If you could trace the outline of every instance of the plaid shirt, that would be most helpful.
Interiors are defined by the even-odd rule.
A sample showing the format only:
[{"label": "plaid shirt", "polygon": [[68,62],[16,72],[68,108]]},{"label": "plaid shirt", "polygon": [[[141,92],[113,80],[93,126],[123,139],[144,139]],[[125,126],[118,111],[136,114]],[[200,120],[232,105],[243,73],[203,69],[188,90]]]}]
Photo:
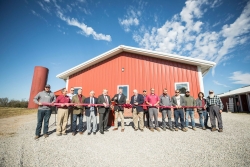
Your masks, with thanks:
[{"label": "plaid shirt", "polygon": [[210,105],[215,105],[220,107],[220,110],[223,110],[224,107],[222,102],[220,98],[220,97],[215,95],[213,98],[211,98],[208,96],[206,100],[206,104],[209,108]]}]

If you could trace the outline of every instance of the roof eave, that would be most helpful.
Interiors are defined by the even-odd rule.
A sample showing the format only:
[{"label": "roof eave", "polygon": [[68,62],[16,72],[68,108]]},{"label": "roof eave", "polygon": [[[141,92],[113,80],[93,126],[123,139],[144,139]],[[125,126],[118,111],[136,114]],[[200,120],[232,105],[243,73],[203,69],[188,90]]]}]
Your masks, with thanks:
[{"label": "roof eave", "polygon": [[57,75],[56,77],[62,79],[66,79],[71,75],[79,71],[89,67],[95,64],[113,56],[124,51],[140,54],[150,57],[154,57],[159,58],[166,60],[175,61],[182,61],[183,63],[192,65],[201,66],[205,67],[205,70],[202,71],[202,76],[205,76],[209,69],[213,67],[216,63],[209,61],[197,59],[186,57],[181,56],[172,54],[165,54],[160,52],[141,49],[121,45],[117,47],[98,56],[91,59],[72,68],[64,72]]}]

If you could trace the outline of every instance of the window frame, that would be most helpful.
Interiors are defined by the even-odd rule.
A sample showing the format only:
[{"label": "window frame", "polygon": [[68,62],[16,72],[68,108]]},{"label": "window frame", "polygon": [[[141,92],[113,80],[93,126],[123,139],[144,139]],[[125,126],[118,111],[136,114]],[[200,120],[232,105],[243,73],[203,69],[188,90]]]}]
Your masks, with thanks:
[{"label": "window frame", "polygon": [[[119,87],[125,87],[126,86],[127,88],[127,97],[125,98],[129,99],[129,85],[121,85],[117,85],[117,91],[118,93]],[[125,93],[124,95],[126,96]]]},{"label": "window frame", "polygon": [[[175,84],[175,90],[177,90],[177,85],[180,84],[187,84],[187,88],[186,91],[190,91],[190,87],[189,82],[175,82],[174,86]],[[185,91],[184,93],[180,92],[180,95],[185,95]],[[181,90],[179,89],[178,89],[179,91]]]}]

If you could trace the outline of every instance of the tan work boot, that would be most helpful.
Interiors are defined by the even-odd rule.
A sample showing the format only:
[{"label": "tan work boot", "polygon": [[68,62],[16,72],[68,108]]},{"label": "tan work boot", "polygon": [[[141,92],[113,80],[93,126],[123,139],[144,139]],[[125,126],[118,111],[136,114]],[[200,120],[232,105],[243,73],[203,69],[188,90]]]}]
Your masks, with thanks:
[{"label": "tan work boot", "polygon": [[191,128],[195,131],[196,131],[196,128],[195,127]]},{"label": "tan work boot", "polygon": [[176,128],[175,127],[175,131],[178,131],[180,129]]},{"label": "tan work boot", "polygon": [[183,133],[184,132],[187,132],[187,128],[182,128]]},{"label": "tan work boot", "polygon": [[35,136],[34,138],[36,141],[39,137],[40,136]]},{"label": "tan work boot", "polygon": [[211,130],[213,132],[217,130],[217,129],[213,127]]},{"label": "tan work boot", "polygon": [[219,129],[219,132],[223,132],[223,129]]},{"label": "tan work boot", "polygon": [[154,129],[152,128],[150,128],[150,131],[154,132]]},{"label": "tan work boot", "polygon": [[50,136],[47,134],[42,135],[46,138]]},{"label": "tan work boot", "polygon": [[158,127],[154,128],[159,132],[160,132],[160,128]]}]

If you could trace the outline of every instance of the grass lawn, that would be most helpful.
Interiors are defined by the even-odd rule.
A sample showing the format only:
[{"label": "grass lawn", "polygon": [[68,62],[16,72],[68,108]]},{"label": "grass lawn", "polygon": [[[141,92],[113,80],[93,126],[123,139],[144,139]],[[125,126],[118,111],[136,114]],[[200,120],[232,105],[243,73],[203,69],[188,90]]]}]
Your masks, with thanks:
[{"label": "grass lawn", "polygon": [[4,107],[0,107],[0,119],[3,118],[11,117],[14,116],[25,115],[35,113],[37,112],[37,109],[33,109],[21,108],[16,108]]}]

